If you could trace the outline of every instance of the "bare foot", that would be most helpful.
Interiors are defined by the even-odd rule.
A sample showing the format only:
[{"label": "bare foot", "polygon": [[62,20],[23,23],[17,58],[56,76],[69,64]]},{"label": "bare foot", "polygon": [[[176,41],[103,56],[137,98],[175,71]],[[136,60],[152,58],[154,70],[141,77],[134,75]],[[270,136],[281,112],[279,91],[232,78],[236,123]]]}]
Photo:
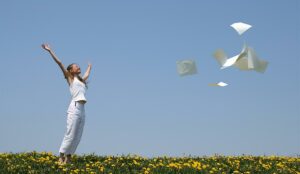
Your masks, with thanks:
[{"label": "bare foot", "polygon": [[67,155],[64,161],[65,164],[71,163],[71,156],[69,155]]},{"label": "bare foot", "polygon": [[60,164],[64,164],[65,158],[66,157],[59,157],[58,163]]}]

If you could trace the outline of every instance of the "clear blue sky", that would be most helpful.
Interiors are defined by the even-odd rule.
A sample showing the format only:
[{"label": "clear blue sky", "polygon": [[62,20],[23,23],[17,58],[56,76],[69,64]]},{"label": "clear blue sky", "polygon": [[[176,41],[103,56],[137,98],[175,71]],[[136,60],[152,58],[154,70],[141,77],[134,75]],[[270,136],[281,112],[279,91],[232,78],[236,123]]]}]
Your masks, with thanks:
[{"label": "clear blue sky", "polygon": [[[65,65],[76,62],[85,70],[89,61],[93,64],[87,96],[86,121],[83,136],[76,153],[95,153],[100,155],[137,154],[150,157],[161,155],[175,156],[188,155],[212,155],[216,153],[224,155],[239,155],[243,154],[256,155],[295,155],[300,153],[300,63],[299,59],[300,41],[299,18],[300,8],[298,0],[258,1],[231,0],[225,1],[210,0],[204,1],[155,0],[115,1],[16,1],[0,1],[0,48],[1,52],[0,119],[0,152],[49,151],[57,154],[66,128],[66,111],[70,101],[70,95],[68,87],[59,68],[47,53],[41,49],[40,44],[48,42]],[[269,66],[264,74],[232,68],[221,70],[212,55],[216,49],[222,48],[231,56],[240,53],[244,42],[255,49],[259,57],[269,62]],[[199,74],[193,76],[179,77],[176,71],[176,61],[187,58],[196,59]],[[241,21],[254,26],[240,37],[229,25]],[[208,83],[223,81],[231,85],[223,88],[209,87]]]}]

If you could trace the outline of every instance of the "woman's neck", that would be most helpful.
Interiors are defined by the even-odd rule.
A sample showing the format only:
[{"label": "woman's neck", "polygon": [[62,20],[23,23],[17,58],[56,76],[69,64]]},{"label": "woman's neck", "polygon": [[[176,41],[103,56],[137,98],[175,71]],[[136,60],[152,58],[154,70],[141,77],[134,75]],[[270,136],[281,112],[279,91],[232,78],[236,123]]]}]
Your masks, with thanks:
[{"label": "woman's neck", "polygon": [[79,75],[77,74],[72,74],[72,75],[73,80],[76,76],[78,78]]}]

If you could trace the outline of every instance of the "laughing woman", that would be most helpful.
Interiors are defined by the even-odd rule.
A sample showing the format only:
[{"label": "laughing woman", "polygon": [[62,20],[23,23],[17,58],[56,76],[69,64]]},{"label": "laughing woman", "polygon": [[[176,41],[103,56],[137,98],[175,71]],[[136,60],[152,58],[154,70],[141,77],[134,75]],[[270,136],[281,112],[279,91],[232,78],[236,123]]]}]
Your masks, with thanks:
[{"label": "laughing woman", "polygon": [[71,155],[74,154],[77,147],[80,141],[82,134],[85,121],[85,110],[84,106],[87,101],[85,95],[87,89],[86,82],[89,76],[91,69],[91,64],[89,64],[87,69],[82,78],[80,75],[81,71],[79,66],[74,63],[70,64],[66,69],[59,59],[56,56],[48,44],[42,44],[42,48],[49,52],[53,59],[58,65],[62,71],[67,82],[68,82],[72,98],[72,99],[67,111],[67,129],[64,136],[62,143],[59,150],[60,155],[59,160],[60,163],[69,163],[71,160]]}]

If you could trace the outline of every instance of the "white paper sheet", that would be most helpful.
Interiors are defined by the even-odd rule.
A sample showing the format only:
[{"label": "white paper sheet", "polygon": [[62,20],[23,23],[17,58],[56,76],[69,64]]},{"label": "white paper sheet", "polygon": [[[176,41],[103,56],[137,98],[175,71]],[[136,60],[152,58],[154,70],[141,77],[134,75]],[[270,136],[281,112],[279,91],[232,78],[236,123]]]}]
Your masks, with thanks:
[{"label": "white paper sheet", "polygon": [[180,60],[176,62],[177,66],[177,71],[180,76],[192,75],[197,73],[197,68],[195,60]]},{"label": "white paper sheet", "polygon": [[268,65],[268,62],[260,59],[257,56],[253,48],[246,46],[245,47],[245,48],[241,54],[239,59],[235,64],[235,66],[239,68],[241,70],[253,70],[262,73],[264,73]]},{"label": "white paper sheet", "polygon": [[239,22],[235,23],[234,23],[231,25],[230,26],[235,29],[238,33],[240,35],[241,35],[246,31],[252,27],[251,25],[245,23]]},{"label": "white paper sheet", "polygon": [[227,58],[227,57],[224,51],[220,49],[215,51],[214,56],[217,61],[221,66],[221,69],[224,69],[229,67],[235,64],[239,58],[239,56],[240,54],[237,55],[230,58]]},{"label": "white paper sheet", "polygon": [[223,82],[219,82],[217,83],[213,83],[209,84],[209,86],[213,86],[224,87],[228,85],[227,83]]},{"label": "white paper sheet", "polygon": [[245,44],[241,52],[241,53],[233,57],[228,59],[224,51],[220,49],[215,51],[214,56],[217,61],[221,66],[221,69],[227,68],[228,67],[233,66],[233,65],[241,70],[254,70],[261,73],[264,73],[268,65],[268,62],[263,60],[260,60],[257,56],[253,48],[249,47],[246,45]]}]

